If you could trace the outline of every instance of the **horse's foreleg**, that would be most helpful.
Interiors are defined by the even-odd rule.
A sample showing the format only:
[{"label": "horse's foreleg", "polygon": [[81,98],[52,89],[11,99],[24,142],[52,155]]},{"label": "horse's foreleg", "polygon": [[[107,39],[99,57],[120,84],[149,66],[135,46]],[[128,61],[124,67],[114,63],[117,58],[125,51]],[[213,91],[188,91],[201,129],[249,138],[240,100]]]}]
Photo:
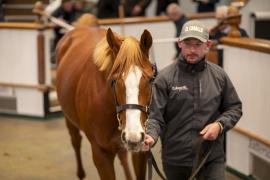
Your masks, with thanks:
[{"label": "horse's foreleg", "polygon": [[82,180],[83,179],[85,178],[85,172],[83,168],[81,157],[80,146],[81,148],[81,141],[82,137],[81,136],[78,128],[76,127],[66,118],[66,124],[70,134],[71,138],[72,145],[75,151],[76,158],[77,164],[77,174],[78,178]]},{"label": "horse's foreleg", "polygon": [[101,180],[115,180],[115,176],[114,163],[115,153],[109,152],[101,148],[96,142],[92,141],[91,142],[92,151],[94,163],[97,169]]},{"label": "horse's foreleg", "polygon": [[140,153],[132,153],[132,159],[134,170],[136,175],[136,179],[139,180],[145,180],[146,172],[146,153],[142,152],[138,152]]},{"label": "horse's foreleg", "polygon": [[123,166],[125,174],[127,180],[132,180],[132,177],[128,162],[128,156],[127,156],[128,154],[126,149],[122,149],[118,152],[118,156],[120,160],[122,166]]}]

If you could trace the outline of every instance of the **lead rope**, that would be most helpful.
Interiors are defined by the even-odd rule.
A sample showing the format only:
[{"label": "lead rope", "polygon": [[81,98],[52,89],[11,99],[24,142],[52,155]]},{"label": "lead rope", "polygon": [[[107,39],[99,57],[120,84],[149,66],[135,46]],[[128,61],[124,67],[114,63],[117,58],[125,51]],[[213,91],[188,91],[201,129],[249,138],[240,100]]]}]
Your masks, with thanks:
[{"label": "lead rope", "polygon": [[148,180],[152,180],[152,164],[153,166],[161,179],[164,180],[166,180],[165,176],[163,175],[159,169],[154,157],[152,152],[150,149],[147,153],[148,169]]},{"label": "lead rope", "polygon": [[[166,180],[165,176],[162,174],[158,167],[152,152],[150,149],[147,153],[147,157],[148,171],[148,180],[152,180],[152,164],[159,176],[162,180]],[[209,150],[203,158],[201,162],[199,163],[198,167],[194,170],[193,171],[191,175],[188,180],[195,180],[195,178],[196,176],[203,166],[211,153],[212,153],[214,146],[215,140],[211,145],[210,149]]]},{"label": "lead rope", "polygon": [[[159,176],[162,180],[166,180],[165,176],[162,173],[159,169],[155,159],[151,150],[150,150],[148,151],[147,152],[147,157],[148,173],[148,180],[152,180],[153,173],[152,169],[152,165]],[[156,77],[158,73],[157,66],[156,67],[156,62],[153,62],[152,65],[152,67],[154,71],[153,77],[151,79],[151,83],[153,83],[153,82]],[[151,95],[149,105],[149,108],[152,102],[153,94],[153,84],[151,87]],[[147,125],[148,118],[147,119],[146,123]],[[145,125],[146,128],[148,126],[146,125]]]},{"label": "lead rope", "polygon": [[[217,140],[213,141],[210,143],[210,147],[206,154],[199,163],[199,157],[201,153],[200,150],[196,153],[199,154],[195,157],[197,162],[198,162],[198,166],[196,168],[194,165],[192,172],[192,173],[188,180],[195,180],[196,176],[199,172],[212,152],[214,147],[214,145],[216,141]],[[201,146],[202,146],[202,142],[205,141],[201,138],[199,138],[200,143],[198,144]],[[197,164],[196,162],[195,164]]]}]

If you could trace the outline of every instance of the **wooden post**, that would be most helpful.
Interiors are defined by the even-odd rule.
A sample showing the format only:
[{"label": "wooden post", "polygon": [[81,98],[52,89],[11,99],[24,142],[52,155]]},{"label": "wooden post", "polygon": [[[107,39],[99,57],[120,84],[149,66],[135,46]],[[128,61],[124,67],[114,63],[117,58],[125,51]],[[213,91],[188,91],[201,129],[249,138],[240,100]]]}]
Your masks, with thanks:
[{"label": "wooden post", "polygon": [[118,8],[118,11],[119,17],[121,20],[120,29],[121,27],[121,33],[124,37],[125,33],[124,25],[125,13],[124,9],[125,1],[126,0],[121,0],[120,4]]},{"label": "wooden post", "polygon": [[[38,9],[36,10],[40,11],[44,11],[44,6],[42,2],[41,1],[37,1],[34,6],[34,9]],[[35,13],[35,12],[33,9],[33,13],[38,14],[37,15],[37,20],[36,18],[37,23],[43,23],[42,19],[42,15],[37,13]]]},{"label": "wooden post", "polygon": [[45,79],[46,81],[45,76],[45,39],[43,34],[40,29],[40,31],[37,37],[37,47],[38,53],[37,51],[38,65],[38,83],[41,84],[45,84]]},{"label": "wooden post", "polygon": [[230,6],[228,9],[228,16],[227,21],[230,26],[231,26],[231,30],[228,35],[230,37],[241,37],[241,32],[240,34],[239,28],[241,21],[241,16],[237,8],[233,6]]}]

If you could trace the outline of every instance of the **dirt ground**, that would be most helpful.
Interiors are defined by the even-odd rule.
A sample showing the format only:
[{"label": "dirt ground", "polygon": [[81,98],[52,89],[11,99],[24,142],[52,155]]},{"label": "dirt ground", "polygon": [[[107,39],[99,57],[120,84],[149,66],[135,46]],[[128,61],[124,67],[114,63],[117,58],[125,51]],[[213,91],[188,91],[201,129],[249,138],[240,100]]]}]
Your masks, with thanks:
[{"label": "dirt ground", "polygon": [[[0,179],[3,180],[76,180],[76,167],[75,156],[70,141],[63,117],[52,118],[48,120],[29,118],[20,118],[8,116],[0,116]],[[86,180],[99,180],[97,171],[92,161],[90,145],[85,137],[84,137],[82,145],[82,152],[83,162],[86,172]],[[118,159],[116,157],[115,166],[117,180],[124,180],[124,174]],[[158,144],[153,151],[159,165],[160,167],[160,145]],[[226,174],[228,180],[239,180],[239,179],[229,174]],[[154,180],[158,180],[160,179],[154,171]]]}]

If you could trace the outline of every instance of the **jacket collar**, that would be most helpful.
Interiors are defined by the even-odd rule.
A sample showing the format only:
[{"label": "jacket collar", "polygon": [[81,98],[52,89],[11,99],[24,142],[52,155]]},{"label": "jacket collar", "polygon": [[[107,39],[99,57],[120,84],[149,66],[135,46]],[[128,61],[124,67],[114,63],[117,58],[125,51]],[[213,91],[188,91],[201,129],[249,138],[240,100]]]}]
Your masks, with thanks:
[{"label": "jacket collar", "polygon": [[178,64],[180,69],[188,73],[193,73],[191,74],[195,73],[200,72],[204,70],[207,64],[205,58],[204,58],[201,60],[196,64],[191,64],[189,63],[180,55],[178,59]]}]

